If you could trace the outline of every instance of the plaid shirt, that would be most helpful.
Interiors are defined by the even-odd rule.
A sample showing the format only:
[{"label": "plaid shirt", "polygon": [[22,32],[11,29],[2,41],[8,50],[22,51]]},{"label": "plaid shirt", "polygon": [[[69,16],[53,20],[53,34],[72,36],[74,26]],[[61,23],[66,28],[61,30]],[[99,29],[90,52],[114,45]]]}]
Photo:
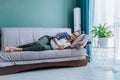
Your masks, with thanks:
[{"label": "plaid shirt", "polygon": [[61,32],[63,33],[59,33],[52,37],[53,38],[57,38],[58,40],[62,39],[66,39],[66,40],[70,38],[70,35],[66,32]]}]

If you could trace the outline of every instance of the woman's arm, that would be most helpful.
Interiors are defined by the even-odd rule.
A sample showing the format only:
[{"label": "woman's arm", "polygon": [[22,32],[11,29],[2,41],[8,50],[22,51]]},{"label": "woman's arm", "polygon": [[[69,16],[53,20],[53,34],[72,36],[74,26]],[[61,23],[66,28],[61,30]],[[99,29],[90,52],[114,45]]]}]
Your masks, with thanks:
[{"label": "woman's arm", "polygon": [[85,34],[82,34],[74,40],[71,46],[71,48],[77,47],[80,46],[82,48],[86,46],[86,44],[88,41],[89,36]]},{"label": "woman's arm", "polygon": [[73,48],[77,46],[83,46],[84,42],[83,44],[83,41],[78,41],[80,42],[74,42],[73,45],[72,43],[70,47]]},{"label": "woman's arm", "polygon": [[54,43],[57,45],[60,50],[63,50],[64,49],[64,45],[61,45],[56,38],[53,38]]}]

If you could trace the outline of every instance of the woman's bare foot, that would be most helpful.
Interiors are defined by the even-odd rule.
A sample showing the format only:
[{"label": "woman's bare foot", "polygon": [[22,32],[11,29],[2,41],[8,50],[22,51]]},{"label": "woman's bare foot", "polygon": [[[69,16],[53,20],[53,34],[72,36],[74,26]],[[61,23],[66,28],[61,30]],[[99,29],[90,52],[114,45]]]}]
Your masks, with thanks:
[{"label": "woman's bare foot", "polygon": [[10,47],[6,47],[1,50],[4,52],[13,52],[18,51],[22,51],[22,48]]},{"label": "woman's bare foot", "polygon": [[4,52],[9,52],[10,51],[10,47],[5,47],[1,50]]}]

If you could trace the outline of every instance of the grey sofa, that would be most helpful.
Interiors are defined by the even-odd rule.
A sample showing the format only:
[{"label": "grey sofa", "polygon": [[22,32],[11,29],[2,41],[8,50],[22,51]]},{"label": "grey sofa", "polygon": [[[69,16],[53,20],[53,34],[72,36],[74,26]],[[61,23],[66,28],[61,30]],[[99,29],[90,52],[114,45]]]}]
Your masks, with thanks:
[{"label": "grey sofa", "polygon": [[[5,74],[9,74],[30,69],[40,68],[43,67],[60,66],[83,66],[87,65],[87,60],[86,49],[84,48],[80,48],[82,49],[71,49],[59,50],[55,50],[37,51],[30,51],[12,52],[0,52],[0,75]],[[36,42],[41,36],[46,35],[55,35],[56,33],[63,32],[69,32],[67,33],[71,34],[71,29],[67,28],[1,28],[1,41],[2,47],[9,46],[17,46],[33,42]]]}]

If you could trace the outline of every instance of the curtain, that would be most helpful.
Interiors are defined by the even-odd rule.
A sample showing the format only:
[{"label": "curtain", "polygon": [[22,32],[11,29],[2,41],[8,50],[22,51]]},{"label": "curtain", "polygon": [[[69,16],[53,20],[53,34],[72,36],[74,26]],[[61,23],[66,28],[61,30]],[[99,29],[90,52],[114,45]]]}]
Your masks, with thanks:
[{"label": "curtain", "polygon": [[114,33],[114,38],[115,36],[114,40],[115,46],[115,51],[113,65],[113,70],[116,71],[120,71],[120,49],[119,51],[120,47],[120,0],[115,0],[114,3],[115,7],[114,8],[114,28],[115,26],[114,30],[115,28]]},{"label": "curtain", "polygon": [[[120,30],[119,32],[120,28],[120,7],[119,9],[120,5],[120,0],[90,0],[89,6],[90,10],[89,14],[90,18],[89,16],[90,23],[89,26],[90,30],[89,33],[92,29],[94,24],[95,25],[102,24],[107,24],[111,28],[113,32],[114,42],[114,56],[113,61],[112,70],[116,71],[120,71],[120,49],[119,51],[120,45]],[[108,43],[111,44],[111,43],[112,42]]]},{"label": "curtain", "polygon": [[[94,0],[90,0],[89,3],[89,31],[88,29],[89,35],[89,41],[92,42],[92,38],[91,33],[92,27],[94,23],[94,9],[95,7],[94,2],[95,4]],[[92,48],[92,44],[90,44],[89,46],[88,44],[88,49],[89,53],[88,51],[89,55],[89,62],[91,62],[91,56]]]},{"label": "curtain", "polygon": [[[80,0],[79,3],[80,1],[81,14],[81,31],[84,31],[86,33],[84,34],[89,34],[89,0]],[[91,44],[90,44],[86,46],[87,50],[88,58],[88,62],[90,62],[91,58],[90,59],[91,53]]]},{"label": "curtain", "polygon": [[89,34],[89,0],[80,0],[80,4],[81,12],[81,27],[82,29],[81,30],[85,32],[87,34]]},{"label": "curtain", "polygon": [[95,2],[94,0],[90,0],[89,3],[89,7],[90,5],[89,10],[89,32],[91,32],[92,28],[92,27],[94,24],[94,16],[95,4],[94,6]]}]

